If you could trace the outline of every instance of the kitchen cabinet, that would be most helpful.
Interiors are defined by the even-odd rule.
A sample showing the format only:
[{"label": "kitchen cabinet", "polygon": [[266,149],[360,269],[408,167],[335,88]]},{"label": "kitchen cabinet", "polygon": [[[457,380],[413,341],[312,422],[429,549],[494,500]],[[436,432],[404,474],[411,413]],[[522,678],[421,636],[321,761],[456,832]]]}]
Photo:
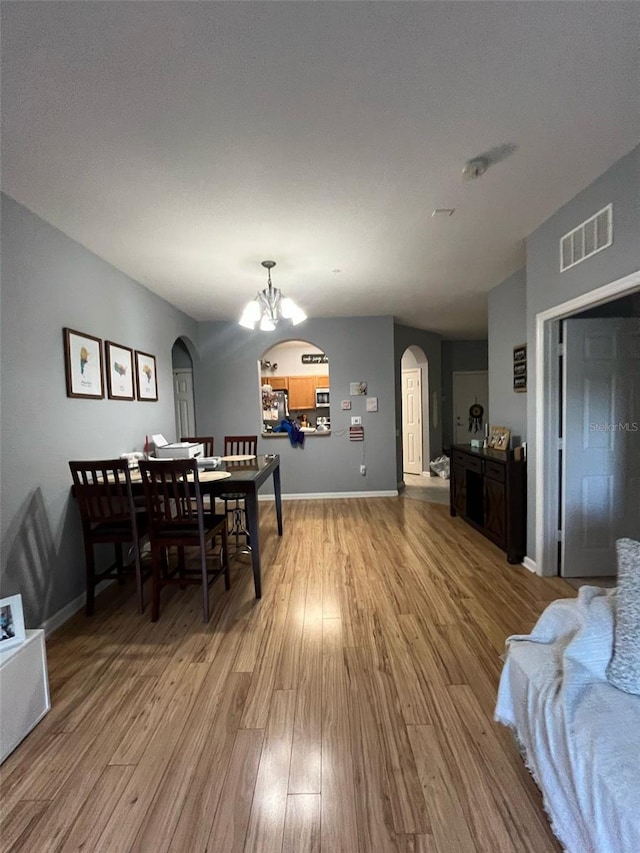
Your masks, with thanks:
[{"label": "kitchen cabinet", "polygon": [[289,386],[289,377],[284,376],[276,377],[269,377],[263,376],[261,380],[261,384],[263,385],[267,384],[271,386],[274,391],[279,390],[288,390]]},{"label": "kitchen cabinet", "polygon": [[289,406],[290,411],[315,409],[315,402],[316,376],[288,376]]},{"label": "kitchen cabinet", "polygon": [[507,553],[507,560],[511,563],[520,563],[525,556],[526,540],[526,461],[515,460],[512,453],[471,447],[467,445],[455,445],[452,449],[450,491],[450,515],[459,515]]}]

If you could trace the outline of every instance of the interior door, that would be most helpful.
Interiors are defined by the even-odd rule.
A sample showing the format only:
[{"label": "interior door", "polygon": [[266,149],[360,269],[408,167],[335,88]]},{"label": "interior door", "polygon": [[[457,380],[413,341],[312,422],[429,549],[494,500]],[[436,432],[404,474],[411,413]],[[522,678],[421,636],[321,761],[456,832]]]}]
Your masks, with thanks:
[{"label": "interior door", "polygon": [[[453,372],[453,406],[454,428],[454,444],[470,444],[471,439],[484,439],[484,427],[488,420],[488,371],[477,371],[475,372]],[[480,404],[484,410],[481,420],[471,421],[469,410],[474,403]]]},{"label": "interior door", "polygon": [[412,474],[421,474],[423,469],[422,457],[423,453],[422,440],[422,417],[421,368],[416,368],[402,369],[402,420],[403,442],[403,471]]},{"label": "interior door", "polygon": [[616,575],[615,540],[621,537],[640,539],[640,318],[564,320],[563,431],[564,439],[561,499],[561,573],[565,578]]},{"label": "interior door", "polygon": [[191,436],[196,435],[195,412],[193,381],[193,374],[192,369],[173,369],[175,417],[176,429],[176,439],[179,440],[181,436]]}]

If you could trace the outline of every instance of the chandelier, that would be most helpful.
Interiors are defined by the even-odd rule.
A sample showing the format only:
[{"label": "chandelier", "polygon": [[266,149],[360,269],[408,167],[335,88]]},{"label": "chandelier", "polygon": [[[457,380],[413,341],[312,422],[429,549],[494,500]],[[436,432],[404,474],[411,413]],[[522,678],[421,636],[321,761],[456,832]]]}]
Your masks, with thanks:
[{"label": "chandelier", "polygon": [[306,319],[306,314],[291,298],[283,298],[280,288],[273,287],[271,279],[271,270],[277,263],[272,260],[264,260],[260,264],[268,270],[268,287],[257,294],[255,299],[249,302],[245,308],[239,321],[240,325],[251,330],[255,329],[256,323],[259,323],[259,329],[263,331],[274,331],[280,319],[290,320],[293,325],[297,325]]}]

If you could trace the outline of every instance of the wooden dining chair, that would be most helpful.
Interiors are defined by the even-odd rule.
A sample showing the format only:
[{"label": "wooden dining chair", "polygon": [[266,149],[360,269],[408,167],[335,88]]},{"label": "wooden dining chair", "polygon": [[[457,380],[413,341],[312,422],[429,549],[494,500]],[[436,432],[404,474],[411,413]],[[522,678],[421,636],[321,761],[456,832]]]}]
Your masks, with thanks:
[{"label": "wooden dining chair", "polygon": [[214,437],[208,436],[206,437],[181,437],[179,441],[184,442],[203,444],[204,448],[204,456],[209,457],[213,456],[214,452]]},{"label": "wooden dining chair", "polygon": [[[224,575],[226,589],[230,588],[226,517],[204,511],[196,459],[159,461],[140,461],[140,468],[149,522],[152,565],[152,598],[151,619],[156,622],[159,618],[161,589],[168,584],[198,584],[202,585],[203,621],[209,622],[209,589],[220,575]],[[218,534],[221,538],[219,566],[210,565],[212,553],[207,553],[207,543],[213,544]],[[199,548],[199,568],[190,568],[185,561],[185,548]],[[177,547],[177,566],[172,570],[169,564],[168,555],[172,547]]]},{"label": "wooden dining chair", "polygon": [[[224,509],[228,522],[227,530],[229,536],[235,539],[235,553],[251,553],[250,535],[247,529],[245,501],[243,493],[224,493],[219,496],[224,503]],[[224,456],[246,455],[255,456],[257,451],[257,435],[242,436],[227,435],[224,439]],[[240,548],[240,537],[243,537],[245,542],[244,547]]]},{"label": "wooden dining chair", "polygon": [[[133,574],[135,578],[139,613],[144,611],[144,582],[150,573],[143,574],[140,553],[140,541],[147,533],[147,518],[144,509],[135,503],[132,493],[131,481],[127,459],[91,461],[70,461],[69,465],[73,481],[74,496],[80,512],[84,542],[86,569],[86,615],[91,616],[94,611],[96,586],[104,580],[116,580],[123,584],[127,575]],[[101,571],[96,568],[94,546],[101,544],[114,544],[115,562]],[[123,558],[123,547],[126,543],[131,545],[127,562]]]}]

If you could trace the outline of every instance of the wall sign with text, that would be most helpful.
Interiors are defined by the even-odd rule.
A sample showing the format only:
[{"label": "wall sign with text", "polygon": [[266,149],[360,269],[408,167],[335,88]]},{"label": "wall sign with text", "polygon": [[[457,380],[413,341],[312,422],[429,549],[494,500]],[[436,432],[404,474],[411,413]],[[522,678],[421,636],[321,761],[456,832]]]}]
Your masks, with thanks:
[{"label": "wall sign with text", "polygon": [[527,345],[523,344],[513,348],[513,390],[517,393],[522,393],[527,391]]}]

